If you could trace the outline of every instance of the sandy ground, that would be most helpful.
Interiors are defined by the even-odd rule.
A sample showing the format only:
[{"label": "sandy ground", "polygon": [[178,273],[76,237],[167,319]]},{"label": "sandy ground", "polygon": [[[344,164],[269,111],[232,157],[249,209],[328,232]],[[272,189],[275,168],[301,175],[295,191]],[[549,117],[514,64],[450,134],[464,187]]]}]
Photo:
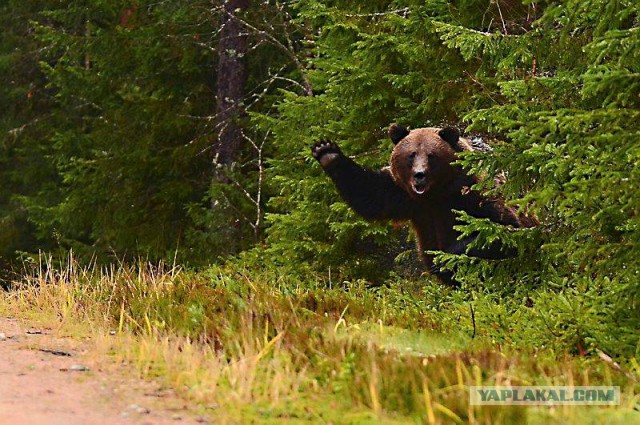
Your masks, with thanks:
[{"label": "sandy ground", "polygon": [[126,377],[126,371],[113,366],[103,368],[99,359],[92,358],[85,348],[87,344],[70,338],[56,338],[49,330],[32,328],[15,319],[0,318],[0,425],[85,425],[172,424],[176,425],[206,423],[204,419],[190,415],[183,403],[169,391],[161,390],[158,385]]}]

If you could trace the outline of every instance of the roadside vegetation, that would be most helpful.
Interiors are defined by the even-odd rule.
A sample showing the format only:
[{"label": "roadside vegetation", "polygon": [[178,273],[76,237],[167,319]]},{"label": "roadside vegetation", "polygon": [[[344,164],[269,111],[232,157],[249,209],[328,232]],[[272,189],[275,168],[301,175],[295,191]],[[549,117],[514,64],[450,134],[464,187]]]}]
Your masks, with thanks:
[{"label": "roadside vegetation", "polygon": [[[333,282],[332,287],[318,278],[299,279],[278,268],[234,263],[193,273],[176,266],[142,263],[107,268],[81,267],[71,259],[56,268],[49,261],[35,265],[29,274],[15,283],[1,304],[1,312],[36,321],[63,334],[90,337],[95,350],[117,362],[128,364],[134,373],[174,389],[196,409],[217,422],[243,422],[272,423],[288,420],[293,422],[360,423],[630,423],[638,419],[640,366],[633,358],[619,365],[602,353],[587,356],[573,329],[549,324],[561,302],[552,303],[546,292],[532,293],[528,304],[515,305],[481,293],[470,299],[464,291],[450,290],[425,280],[421,282],[398,279],[388,285],[371,288],[361,281]],[[622,406],[608,407],[563,406],[559,407],[469,406],[469,385],[620,385],[622,392]]]}]

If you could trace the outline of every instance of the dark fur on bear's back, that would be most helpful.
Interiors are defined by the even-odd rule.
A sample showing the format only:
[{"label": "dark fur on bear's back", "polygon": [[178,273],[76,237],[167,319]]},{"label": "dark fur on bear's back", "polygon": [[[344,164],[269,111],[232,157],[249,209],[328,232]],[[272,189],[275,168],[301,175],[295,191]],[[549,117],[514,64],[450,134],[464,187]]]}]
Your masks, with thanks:
[{"label": "dark fur on bear's back", "polygon": [[[364,169],[342,153],[336,144],[329,142],[320,142],[312,147],[312,153],[335,183],[341,196],[357,213],[370,220],[410,220],[416,233],[418,250],[427,268],[447,283],[453,283],[450,273],[443,272],[433,266],[433,257],[426,251],[437,250],[456,254],[465,252],[472,239],[458,241],[459,234],[453,227],[458,223],[453,210],[461,210],[476,218],[487,218],[497,223],[519,227],[529,227],[535,224],[533,220],[520,216],[500,198],[489,198],[470,188],[477,182],[477,177],[466,173],[459,165],[454,164],[460,152],[474,149],[468,141],[460,137],[455,128],[421,128],[410,131],[398,125],[392,125],[388,133],[395,144],[390,161],[390,166],[378,171]],[[495,244],[485,250],[473,249],[467,253],[472,256],[491,259],[505,258],[514,255]]]}]

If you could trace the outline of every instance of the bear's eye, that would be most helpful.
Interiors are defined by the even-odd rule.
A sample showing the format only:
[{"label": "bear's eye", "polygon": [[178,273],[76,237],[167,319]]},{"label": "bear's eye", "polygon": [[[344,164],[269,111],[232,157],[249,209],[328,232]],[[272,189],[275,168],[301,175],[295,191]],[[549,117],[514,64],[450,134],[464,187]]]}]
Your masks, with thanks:
[{"label": "bear's eye", "polygon": [[411,160],[415,159],[415,158],[417,154],[416,152],[412,152],[411,154],[410,152],[409,159]]}]

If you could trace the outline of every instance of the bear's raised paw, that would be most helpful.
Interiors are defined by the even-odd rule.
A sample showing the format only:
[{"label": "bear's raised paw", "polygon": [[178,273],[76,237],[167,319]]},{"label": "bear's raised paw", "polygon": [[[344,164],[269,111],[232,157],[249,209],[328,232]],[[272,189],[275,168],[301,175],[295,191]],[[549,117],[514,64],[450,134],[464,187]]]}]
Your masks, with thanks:
[{"label": "bear's raised paw", "polygon": [[338,145],[330,141],[325,140],[321,140],[312,146],[311,149],[312,156],[320,163],[323,168],[330,166],[334,161],[342,155]]}]

